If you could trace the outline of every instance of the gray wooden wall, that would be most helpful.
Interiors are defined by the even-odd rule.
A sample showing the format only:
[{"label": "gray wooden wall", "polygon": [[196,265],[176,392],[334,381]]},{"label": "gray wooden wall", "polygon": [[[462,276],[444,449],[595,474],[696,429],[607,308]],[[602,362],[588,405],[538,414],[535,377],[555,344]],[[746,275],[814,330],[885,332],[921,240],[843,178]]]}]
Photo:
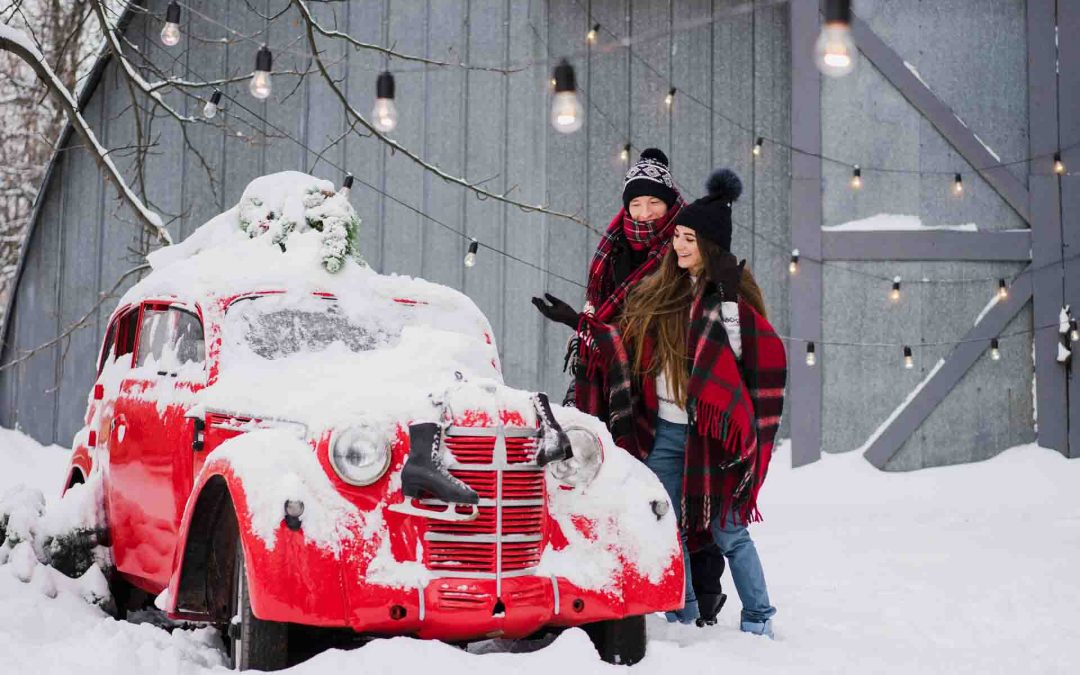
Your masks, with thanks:
[{"label": "gray wooden wall", "polygon": [[[500,65],[579,52],[590,23],[602,23],[601,44],[613,41],[608,31],[635,40],[631,50],[595,48],[573,59],[587,106],[587,126],[572,136],[557,134],[548,123],[548,64],[508,75],[474,70],[426,69],[394,61],[401,121],[393,136],[448,171],[561,211],[579,213],[601,230],[617,210],[624,166],[618,155],[624,143],[665,149],[677,181],[695,198],[712,167],[730,166],[744,178],[745,194],[736,206],[733,248],[756,272],[777,330],[787,335],[790,232],[790,153],[771,145],[751,162],[754,137],[791,138],[791,56],[786,2],[578,0],[386,0],[312,4],[322,20],[362,39],[445,60]],[[195,153],[184,151],[178,127],[159,115],[147,176],[151,198],[161,210],[183,215],[169,227],[178,238],[236,202],[249,179],[266,173],[294,168],[340,182],[342,169],[479,240],[581,283],[598,236],[572,222],[482,200],[431,175],[373,139],[354,135],[334,144],[346,124],[341,108],[316,75],[295,88],[296,78],[276,75],[272,100],[258,103],[247,94],[246,83],[229,86],[230,95],[268,120],[265,125],[235,105],[226,105],[230,130],[198,124],[189,133],[221,185],[213,190]],[[147,243],[83,149],[71,146],[59,154],[44,192],[6,334],[2,363],[52,338],[84,313],[139,258],[131,253]],[[390,199],[357,184],[352,200],[363,220],[361,246],[367,260],[379,271],[417,275],[461,289],[475,300],[495,327],[508,383],[561,395],[567,382],[560,369],[569,330],[543,321],[528,299],[546,290],[576,304],[582,289],[482,249],[476,268],[461,265],[466,242]],[[937,2],[966,21],[952,24],[916,1],[865,2],[855,7],[1003,157],[1024,156],[1027,145],[1023,4],[1012,0]],[[978,365],[900,453],[899,469],[979,459],[1031,438],[1031,341],[1003,343],[1004,362]],[[953,167],[951,151],[872,67],[864,62],[852,77],[822,84],[824,152],[855,161],[928,168]],[[890,307],[884,289],[834,267],[825,275],[825,339],[930,341],[960,336],[986,302],[986,289],[957,285],[909,290],[901,307]],[[147,56],[179,76],[200,79],[251,72],[256,44],[213,42],[231,36],[220,24],[267,41],[275,53],[275,69],[304,69],[306,45],[292,9],[269,23],[238,2],[187,1],[211,22],[185,10],[185,42],[167,53],[156,38],[161,24],[137,15],[126,32]],[[19,426],[39,440],[69,443],[80,422],[109,303],[68,339],[0,373],[0,424]],[[857,449],[934,362],[927,350],[914,371],[902,370],[893,354],[871,348],[819,348],[825,381],[823,415],[825,451]],[[826,166],[823,190],[825,225],[884,212],[919,214],[927,224],[977,222],[982,229],[1018,227],[1014,214],[973,178],[962,204],[950,200],[942,178],[874,177],[857,197],[845,190],[846,177]],[[133,143],[135,131],[126,88],[110,64],[89,98],[86,114],[110,148]],[[384,57],[320,39],[355,108],[368,112]],[[1003,275],[1014,270],[1005,264],[874,264],[909,279],[916,276]],[[173,92],[167,100],[194,114],[199,103]],[[715,21],[671,35],[650,37],[710,16]],[[681,91],[670,111],[662,101],[672,83]],[[270,140],[250,139],[250,123]],[[151,10],[162,15],[165,1],[153,0]],[[281,9],[285,0],[271,0],[267,10]]]}]

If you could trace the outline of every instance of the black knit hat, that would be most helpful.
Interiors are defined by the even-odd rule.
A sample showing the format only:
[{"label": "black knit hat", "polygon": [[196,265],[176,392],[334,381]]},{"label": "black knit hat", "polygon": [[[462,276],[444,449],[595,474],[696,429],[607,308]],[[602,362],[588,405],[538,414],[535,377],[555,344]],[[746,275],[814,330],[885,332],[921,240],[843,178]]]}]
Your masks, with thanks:
[{"label": "black knit hat", "polygon": [[654,148],[647,148],[641,153],[640,158],[628,171],[624,179],[623,198],[624,208],[629,209],[629,202],[637,196],[653,196],[660,199],[666,203],[669,209],[674,205],[678,197],[671,174],[668,168],[668,158],[661,150]]},{"label": "black knit hat", "polygon": [[732,234],[731,205],[741,194],[742,182],[731,169],[717,169],[710,176],[706,184],[707,195],[681,209],[676,219],[676,224],[693,229],[698,236],[706,238],[722,247],[726,251],[730,251]]}]

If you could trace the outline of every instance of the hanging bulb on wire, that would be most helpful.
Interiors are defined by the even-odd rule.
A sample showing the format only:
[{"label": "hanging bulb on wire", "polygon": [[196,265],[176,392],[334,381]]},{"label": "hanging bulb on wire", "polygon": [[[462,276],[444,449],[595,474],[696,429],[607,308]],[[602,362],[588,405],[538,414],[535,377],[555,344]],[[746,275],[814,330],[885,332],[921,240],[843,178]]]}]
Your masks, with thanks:
[{"label": "hanging bulb on wire", "polygon": [[860,190],[863,184],[861,174],[861,169],[858,165],[854,165],[852,177],[850,180],[850,187],[855,190]]},{"label": "hanging bulb on wire", "polygon": [[1061,153],[1059,152],[1055,152],[1053,158],[1053,169],[1056,174],[1061,175],[1066,172],[1066,168],[1062,160]]},{"label": "hanging bulb on wire", "polygon": [[811,367],[816,364],[815,343],[811,341],[807,343],[806,356],[806,365]]},{"label": "hanging bulb on wire", "polygon": [[160,35],[161,41],[165,46],[170,47],[177,45],[180,41],[181,33],[179,24],[181,15],[180,8],[177,2],[173,1],[168,6],[166,12],[166,19]]},{"label": "hanging bulb on wire", "polygon": [[991,359],[995,361],[999,361],[1001,357],[999,349],[999,343],[998,338],[991,338]]},{"label": "hanging bulb on wire", "polygon": [[1080,327],[1078,327],[1078,321],[1075,319],[1071,319],[1069,324],[1070,326],[1070,341],[1075,342],[1080,341]]},{"label": "hanging bulb on wire", "polygon": [[825,4],[825,21],[815,45],[815,62],[822,73],[831,77],[840,77],[848,74],[853,70],[857,51],[850,32],[850,23],[851,15],[850,0],[828,0]]},{"label": "hanging bulb on wire", "polygon": [[670,87],[669,91],[665,97],[665,104],[669,107],[673,105],[674,100],[677,89],[674,87]]},{"label": "hanging bulb on wire", "polygon": [[351,173],[346,175],[345,179],[344,179],[342,188],[337,193],[342,196],[347,200],[349,198],[354,182],[354,178]]},{"label": "hanging bulb on wire", "polygon": [[1008,287],[1005,279],[999,279],[998,297],[1000,301],[1005,301],[1008,297]]},{"label": "hanging bulb on wire", "polygon": [[906,345],[903,347],[904,363],[904,369],[912,369],[914,366],[913,356],[911,347]]},{"label": "hanging bulb on wire", "polygon": [[256,55],[256,62],[254,71],[249,84],[250,93],[256,98],[261,99],[266,99],[271,95],[272,91],[271,75],[272,63],[272,55],[265,43],[259,50]]},{"label": "hanging bulb on wire", "polygon": [[798,272],[799,254],[799,250],[795,248],[792,252],[790,261],[789,266],[789,274],[794,275]]},{"label": "hanging bulb on wire", "polygon": [[757,137],[754,145],[752,151],[753,156],[757,157],[761,155],[762,151],[763,141],[763,137]]},{"label": "hanging bulb on wire", "polygon": [[963,187],[962,176],[960,173],[956,173],[955,175],[953,187],[953,194],[956,196],[961,196],[963,193]]},{"label": "hanging bulb on wire", "polygon": [[203,107],[203,114],[204,118],[211,119],[215,117],[219,109],[219,105],[223,94],[218,90],[214,90],[210,98]]},{"label": "hanging bulb on wire", "polygon": [[626,143],[623,147],[620,153],[620,157],[621,161],[626,162],[630,161],[631,151],[632,147],[630,143]]},{"label": "hanging bulb on wire", "polygon": [[890,295],[890,299],[894,302],[898,302],[901,297],[901,276],[896,276],[893,281],[892,288]]},{"label": "hanging bulb on wire", "polygon": [[467,252],[464,259],[464,263],[465,267],[470,268],[474,267],[476,263],[479,244],[476,239],[471,239]]},{"label": "hanging bulb on wire", "polygon": [[562,59],[555,68],[553,77],[555,92],[552,103],[551,116],[551,122],[556,131],[563,133],[572,133],[580,129],[584,122],[584,111],[576,93],[576,82],[573,68],[566,59]]},{"label": "hanging bulb on wire", "polygon": [[398,112],[394,101],[395,97],[395,83],[393,75],[388,71],[384,71],[377,77],[376,88],[376,97],[372,113],[373,123],[377,130],[383,133],[389,133],[396,128],[398,121]]},{"label": "hanging bulb on wire", "polygon": [[595,23],[588,32],[586,36],[587,42],[591,44],[595,43],[598,38],[598,32],[600,28],[600,23]]}]

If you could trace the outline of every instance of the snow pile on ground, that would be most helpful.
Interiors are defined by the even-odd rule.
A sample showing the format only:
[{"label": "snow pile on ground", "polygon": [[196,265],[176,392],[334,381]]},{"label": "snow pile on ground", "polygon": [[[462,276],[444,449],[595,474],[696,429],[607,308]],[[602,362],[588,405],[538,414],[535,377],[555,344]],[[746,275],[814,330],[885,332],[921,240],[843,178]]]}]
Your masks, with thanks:
[{"label": "snow pile on ground", "polygon": [[976,224],[972,223],[953,225],[929,226],[924,225],[919,217],[915,215],[887,214],[882,213],[863,219],[855,220],[832,226],[822,226],[822,231],[919,231],[942,230],[972,232],[978,231]]},{"label": "snow pile on ground", "polygon": [[[1080,669],[1079,630],[1080,580],[1075,571],[1080,555],[1080,462],[1031,445],[1013,448],[986,462],[900,474],[880,473],[856,453],[826,457],[812,465],[792,471],[785,446],[778,451],[761,497],[765,522],[752,527],[777,613],[775,642],[739,633],[737,626],[739,602],[727,576],[724,584],[730,597],[717,626],[704,629],[666,624],[661,618],[649,617],[650,647],[645,660],[630,670],[640,673],[703,672],[866,673],[1074,673]],[[212,631],[176,629],[171,634],[158,627],[117,622],[59,583],[55,599],[38,586],[20,581],[10,563],[0,567],[0,649],[5,655],[4,672],[141,674],[145,672],[206,673],[223,664],[220,642]],[[582,632],[573,629],[535,653],[510,653],[498,640],[465,650],[406,638],[378,641],[353,652],[327,651],[288,672],[306,674],[350,672],[377,673],[426,672],[436,663],[440,673],[478,675],[626,672],[623,668],[601,663]],[[5,488],[23,480],[55,499],[63,467],[54,448],[39,448],[19,434],[0,433],[0,472]]]}]

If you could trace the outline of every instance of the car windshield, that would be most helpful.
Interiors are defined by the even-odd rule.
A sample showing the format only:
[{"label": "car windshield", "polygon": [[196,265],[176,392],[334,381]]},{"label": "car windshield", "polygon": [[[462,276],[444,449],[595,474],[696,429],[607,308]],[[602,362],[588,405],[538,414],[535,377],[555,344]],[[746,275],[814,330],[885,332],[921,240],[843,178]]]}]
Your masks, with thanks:
[{"label": "car windshield", "polygon": [[243,347],[263,359],[278,359],[302,352],[319,352],[338,342],[352,352],[362,352],[392,346],[400,335],[400,324],[375,315],[359,319],[346,315],[334,298],[316,296],[301,296],[281,294],[270,294],[242,298],[229,305],[225,323],[226,341]]}]

